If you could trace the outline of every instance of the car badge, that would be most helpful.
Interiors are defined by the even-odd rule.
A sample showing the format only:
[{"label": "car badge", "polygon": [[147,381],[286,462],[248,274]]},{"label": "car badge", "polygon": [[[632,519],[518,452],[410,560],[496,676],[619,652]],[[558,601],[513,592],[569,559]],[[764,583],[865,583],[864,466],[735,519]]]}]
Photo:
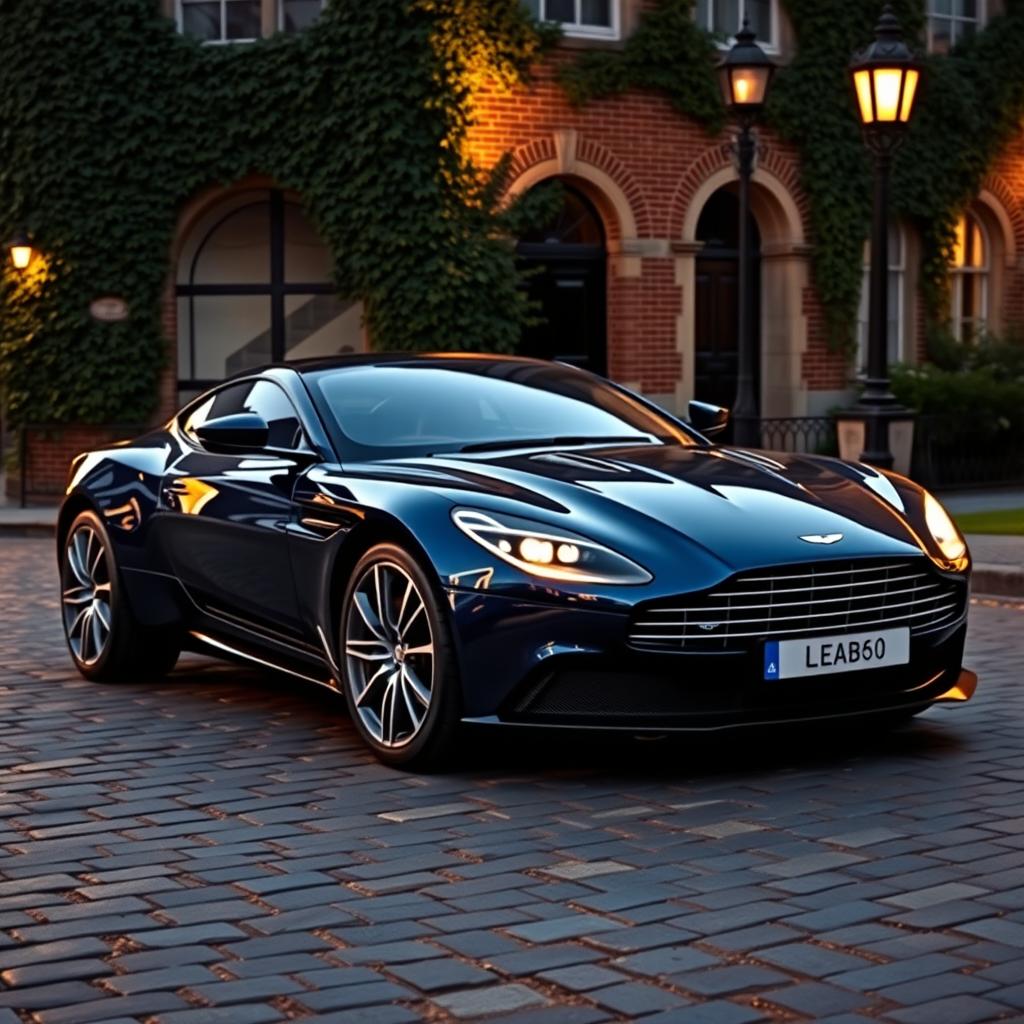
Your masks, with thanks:
[{"label": "car badge", "polygon": [[843,539],[844,535],[841,533],[831,533],[829,534],[820,534],[802,535],[798,538],[809,543],[830,545]]}]

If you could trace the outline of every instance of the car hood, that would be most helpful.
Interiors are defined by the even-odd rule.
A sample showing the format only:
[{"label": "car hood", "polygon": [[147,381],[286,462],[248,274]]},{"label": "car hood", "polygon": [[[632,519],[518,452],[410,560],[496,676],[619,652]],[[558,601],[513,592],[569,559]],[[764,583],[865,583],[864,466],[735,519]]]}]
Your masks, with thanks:
[{"label": "car hood", "polygon": [[[473,488],[536,504],[550,524],[553,511],[570,529],[613,543],[627,533],[629,549],[638,553],[654,544],[663,554],[667,531],[686,538],[706,554],[731,569],[784,562],[856,557],[921,555],[922,548],[903,511],[903,500],[889,479],[868,469],[825,457],[719,448],[658,445],[622,445],[611,447],[453,455],[405,461],[405,466],[473,482]],[[837,533],[843,536],[829,544],[821,541]]]}]

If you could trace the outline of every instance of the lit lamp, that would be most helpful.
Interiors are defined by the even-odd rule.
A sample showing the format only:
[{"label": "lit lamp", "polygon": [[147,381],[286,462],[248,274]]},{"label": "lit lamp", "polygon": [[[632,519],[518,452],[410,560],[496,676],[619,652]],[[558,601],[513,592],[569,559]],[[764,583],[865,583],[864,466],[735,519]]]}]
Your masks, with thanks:
[{"label": "lit lamp", "polygon": [[887,318],[888,304],[888,222],[889,188],[892,154],[901,142],[913,113],[922,67],[903,41],[900,27],[890,5],[886,4],[875,30],[875,41],[852,59],[849,68],[864,138],[874,157],[874,187],[869,276],[868,363],[864,389],[855,407],[837,415],[841,455],[888,469],[894,466],[894,449],[899,453],[897,469],[908,473],[912,446],[913,424],[912,412],[898,405],[890,388],[888,370]]},{"label": "lit lamp", "polygon": [[756,150],[753,124],[764,106],[775,65],[756,42],[755,34],[745,19],[733,45],[718,67],[725,105],[740,126],[734,149],[739,177],[739,253],[738,278],[739,304],[737,322],[738,344],[737,391],[732,410],[735,444],[755,447],[760,444],[759,407],[755,387],[755,370],[757,362],[757,338],[753,326],[750,271],[750,241],[748,228],[750,183]]},{"label": "lit lamp", "polygon": [[33,248],[24,230],[20,230],[8,241],[7,246],[12,264],[16,270],[26,270],[31,262],[33,254]]}]

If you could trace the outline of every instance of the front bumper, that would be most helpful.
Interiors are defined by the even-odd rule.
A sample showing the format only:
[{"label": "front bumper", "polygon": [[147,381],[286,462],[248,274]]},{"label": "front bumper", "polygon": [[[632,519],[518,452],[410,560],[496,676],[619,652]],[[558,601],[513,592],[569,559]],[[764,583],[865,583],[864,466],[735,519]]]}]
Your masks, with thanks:
[{"label": "front bumper", "polygon": [[757,644],[744,651],[654,653],[639,650],[628,643],[629,614],[537,603],[479,591],[450,593],[463,681],[464,716],[467,721],[501,724],[640,731],[713,730],[742,726],[843,718],[922,709],[938,701],[964,701],[973,693],[977,677],[961,668],[967,616],[933,631],[911,637],[910,663],[897,667],[779,681],[763,680],[763,660]]}]

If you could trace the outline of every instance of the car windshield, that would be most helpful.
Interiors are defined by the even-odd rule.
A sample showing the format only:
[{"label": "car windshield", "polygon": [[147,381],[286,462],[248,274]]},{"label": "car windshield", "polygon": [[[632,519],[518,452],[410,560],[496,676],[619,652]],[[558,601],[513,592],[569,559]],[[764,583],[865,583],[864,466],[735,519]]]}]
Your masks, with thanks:
[{"label": "car windshield", "polygon": [[696,444],[698,440],[669,418],[659,416],[634,398],[587,374],[554,364],[508,361],[483,362],[452,359],[418,363],[384,363],[313,372],[307,375],[315,397],[337,429],[340,451],[348,458],[381,459],[469,451],[499,451],[502,447],[558,445],[654,443]]}]

